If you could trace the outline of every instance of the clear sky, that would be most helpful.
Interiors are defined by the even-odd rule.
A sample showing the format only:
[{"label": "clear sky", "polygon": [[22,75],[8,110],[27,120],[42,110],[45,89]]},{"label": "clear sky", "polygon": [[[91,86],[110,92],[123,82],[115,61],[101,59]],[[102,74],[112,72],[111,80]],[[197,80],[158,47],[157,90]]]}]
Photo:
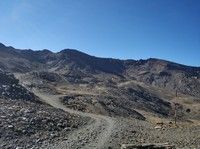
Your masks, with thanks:
[{"label": "clear sky", "polygon": [[28,48],[36,50],[47,49],[51,50],[55,52],[67,48],[71,48],[80,50],[89,54],[101,57],[110,57],[124,59],[144,59],[152,57],[169,60],[188,65],[200,66],[200,0],[0,0],[0,42],[17,48]]}]

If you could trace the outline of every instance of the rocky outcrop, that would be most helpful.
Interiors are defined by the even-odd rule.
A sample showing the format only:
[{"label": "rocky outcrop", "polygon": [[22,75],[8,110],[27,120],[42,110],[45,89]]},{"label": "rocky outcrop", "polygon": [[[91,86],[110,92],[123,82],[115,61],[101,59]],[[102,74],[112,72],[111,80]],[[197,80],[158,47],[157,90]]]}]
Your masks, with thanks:
[{"label": "rocky outcrop", "polygon": [[158,144],[144,144],[140,145],[130,144],[123,144],[121,145],[121,149],[175,149],[175,146],[171,145],[170,145],[167,143],[162,143]]},{"label": "rocky outcrop", "polygon": [[4,71],[0,71],[0,98],[6,99],[19,100],[35,101],[37,100],[34,94],[29,91],[25,88],[19,84],[19,82],[12,74],[3,72]]}]

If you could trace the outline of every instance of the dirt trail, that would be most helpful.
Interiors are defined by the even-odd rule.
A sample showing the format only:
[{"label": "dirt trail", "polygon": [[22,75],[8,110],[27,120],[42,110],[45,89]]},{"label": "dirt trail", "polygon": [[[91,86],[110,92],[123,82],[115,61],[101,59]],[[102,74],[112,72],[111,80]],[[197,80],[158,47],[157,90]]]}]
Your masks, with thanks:
[{"label": "dirt trail", "polygon": [[50,148],[69,149],[77,148],[94,149],[98,149],[105,148],[106,144],[106,143],[111,135],[112,131],[114,128],[115,123],[114,119],[106,116],[99,115],[77,111],[67,108],[63,105],[59,99],[62,96],[55,95],[51,95],[44,93],[42,93],[36,90],[32,90],[36,96],[37,96],[44,102],[56,108],[61,109],[72,114],[74,114],[78,115],[82,117],[90,117],[91,119],[87,126],[84,127],[79,129],[71,134],[69,136],[66,141],[60,142],[60,143],[53,146],[48,147]]},{"label": "dirt trail", "polygon": [[[30,89],[26,87],[26,84],[30,84],[30,82],[22,79],[24,75],[20,74],[15,74],[15,77],[19,79],[21,84],[29,90],[30,90],[44,102],[56,108],[61,109],[72,114],[78,115],[82,117],[90,117],[91,119],[88,123],[88,125],[78,129],[78,130],[73,132],[68,135],[68,138],[66,138],[66,141],[60,142],[54,145],[50,146],[47,147],[50,149],[73,149],[77,148],[90,149],[101,149],[106,148],[106,144],[109,140],[112,133],[115,128],[116,123],[114,118],[109,117],[101,115],[92,114],[90,113],[86,113],[70,109],[63,105],[59,98],[60,97],[65,96],[63,95],[53,95],[45,93],[42,92],[36,89]],[[47,149],[46,145],[44,148]]]}]

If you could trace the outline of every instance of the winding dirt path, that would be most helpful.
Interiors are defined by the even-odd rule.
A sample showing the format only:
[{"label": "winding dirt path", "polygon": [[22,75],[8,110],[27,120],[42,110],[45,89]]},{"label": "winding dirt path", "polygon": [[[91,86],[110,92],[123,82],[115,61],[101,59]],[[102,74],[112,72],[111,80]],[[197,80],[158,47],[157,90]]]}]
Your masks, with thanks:
[{"label": "winding dirt path", "polygon": [[71,134],[69,136],[66,141],[60,142],[60,143],[50,147],[49,148],[69,149],[77,148],[92,149],[98,149],[105,148],[106,144],[107,140],[108,141],[115,126],[115,122],[114,119],[106,116],[99,115],[88,113],[86,113],[74,110],[67,108],[63,105],[59,99],[60,95],[51,95],[43,93],[42,93],[36,90],[32,90],[36,96],[37,96],[44,102],[56,108],[61,109],[72,114],[74,114],[78,115],[82,117],[88,117],[92,118],[88,125],[84,127],[79,129]]}]

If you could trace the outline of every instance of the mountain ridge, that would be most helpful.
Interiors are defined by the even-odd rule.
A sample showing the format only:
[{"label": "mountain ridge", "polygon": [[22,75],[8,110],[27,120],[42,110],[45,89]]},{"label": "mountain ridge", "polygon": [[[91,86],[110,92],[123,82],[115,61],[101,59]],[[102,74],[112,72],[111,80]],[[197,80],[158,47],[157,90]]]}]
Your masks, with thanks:
[{"label": "mountain ridge", "polygon": [[200,97],[200,67],[188,66],[164,60],[154,58],[150,58],[146,60],[124,60],[109,58],[101,58],[89,55],[80,51],[72,49],[64,49],[59,52],[55,53],[48,50],[34,51],[29,49],[25,50],[16,49],[12,47],[7,47],[0,43],[0,68],[4,70],[9,71],[14,73],[18,72],[25,73],[23,72],[40,71],[46,71],[55,72],[63,75],[68,78],[68,77],[73,78],[76,80],[83,81],[87,77],[91,78],[93,76],[100,74],[104,74],[107,76],[116,76],[121,79],[130,80],[136,80],[144,83],[150,85],[167,89],[172,91],[176,90],[182,93],[198,96]]},{"label": "mountain ridge", "polygon": [[[175,137],[182,141],[184,136],[188,136],[188,132],[191,132],[191,139],[195,138],[198,139],[196,132],[199,127],[192,127],[199,124],[200,116],[200,68],[187,66],[163,60],[152,58],[145,60],[123,60],[108,58],[100,58],[72,49],[65,49],[55,53],[45,49],[38,51],[17,49],[0,44],[0,101],[8,106],[17,103],[28,107],[35,105],[32,109],[38,110],[38,106],[48,107],[47,104],[60,109],[67,111],[72,114],[78,114],[79,119],[83,116],[88,116],[93,120],[88,122],[88,125],[77,131],[86,133],[86,135],[81,135],[82,139],[88,136],[88,128],[95,126],[92,133],[98,134],[104,130],[100,135],[97,135],[97,140],[102,140],[102,134],[109,135],[113,140],[117,134],[122,135],[117,142],[124,143],[123,139],[132,138],[139,138],[131,135],[136,134],[143,133],[142,137],[146,137],[148,141],[153,136],[157,136],[153,140],[157,142],[160,136],[162,141],[163,136],[166,136],[165,143],[171,139],[171,142],[177,144],[176,139],[172,138],[177,134]],[[182,126],[174,129],[172,125],[174,121],[175,109],[177,124]],[[61,123],[56,121],[52,126],[55,126],[54,132],[60,129]],[[159,123],[164,123],[159,129],[163,131],[158,131],[155,125]],[[192,126],[187,132],[182,127],[184,124],[184,128]],[[8,119],[3,123],[7,124],[11,119]],[[45,128],[50,121],[45,121]],[[69,137],[74,143],[74,138],[69,135]],[[9,132],[15,132],[10,129],[3,134]],[[38,115],[36,112],[34,116],[37,120]],[[178,135],[181,131],[184,135]],[[149,130],[152,131],[148,137]],[[91,141],[96,139],[89,138]],[[27,121],[27,124],[33,123]],[[19,125],[15,121],[15,125]],[[11,126],[7,125],[3,128]],[[76,140],[80,142],[78,137]],[[94,120],[95,123],[90,123]],[[84,113],[80,115],[77,113]]]},{"label": "mountain ridge", "polygon": [[122,61],[162,61],[176,64],[188,67],[199,68],[200,68],[200,66],[195,66],[184,64],[183,64],[169,60],[162,59],[158,58],[154,58],[153,56],[153,58],[141,59],[136,59],[138,60],[128,58],[126,59],[115,58],[109,57],[106,58],[102,57],[94,56],[81,51],[81,50],[74,49],[72,48],[68,48],[61,50],[57,52],[54,52],[50,50],[46,49],[39,50],[25,49],[17,49],[11,46],[7,46],[0,42],[0,49],[1,47],[0,51],[3,48],[9,48],[20,51],[28,51],[35,52],[39,52],[43,53],[42,52],[54,54],[63,53],[76,53],[80,55],[81,54],[89,56],[94,58],[103,59],[119,60]]}]

